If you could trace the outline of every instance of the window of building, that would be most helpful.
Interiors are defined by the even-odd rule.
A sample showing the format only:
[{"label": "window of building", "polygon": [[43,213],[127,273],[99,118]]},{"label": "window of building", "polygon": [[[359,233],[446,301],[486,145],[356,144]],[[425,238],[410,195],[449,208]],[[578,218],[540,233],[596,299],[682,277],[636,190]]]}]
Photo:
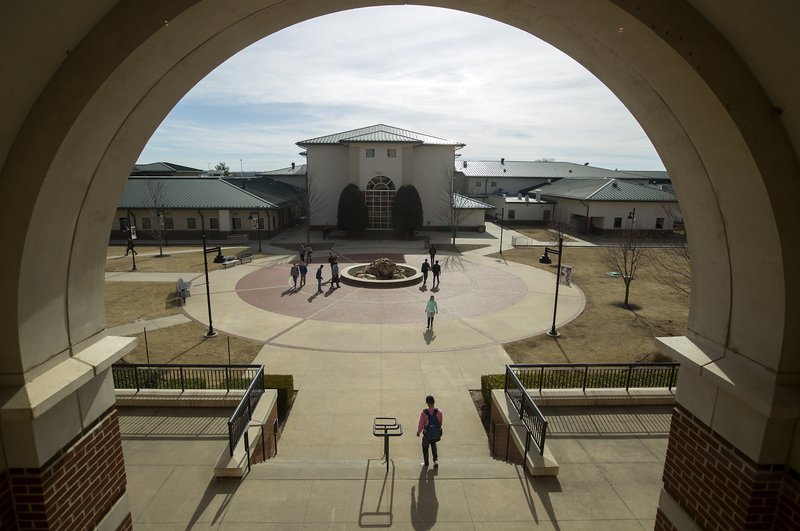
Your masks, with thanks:
[{"label": "window of building", "polygon": [[621,228],[622,226],[622,217],[616,217],[614,218],[613,227],[616,228]]},{"label": "window of building", "polygon": [[173,230],[174,228],[174,218],[170,217],[165,217],[164,219],[165,225],[165,229],[169,230]]},{"label": "window of building", "polygon": [[259,217],[258,220],[258,229],[263,230],[265,229],[265,218],[261,217]]},{"label": "window of building", "polygon": [[507,219],[511,220],[515,219],[515,209],[514,211],[513,209],[508,211]]},{"label": "window of building", "polygon": [[497,187],[497,181],[491,181],[490,186],[493,187]]},{"label": "window of building", "polygon": [[212,230],[219,230],[219,218],[214,217],[210,217],[209,220],[209,228]]},{"label": "window of building", "polygon": [[397,150],[394,148],[388,148],[387,151],[387,157],[390,158],[396,158],[397,156]]},{"label": "window of building", "polygon": [[481,187],[482,183],[479,179],[478,181],[475,182],[475,187],[477,188]]},{"label": "window of building", "polygon": [[142,229],[147,230],[151,230],[152,228],[152,221],[150,217],[142,217]]},{"label": "window of building", "polygon": [[375,149],[373,148],[368,148],[365,150],[365,154],[366,158],[374,158],[375,156]]},{"label": "window of building", "polygon": [[232,226],[232,230],[241,230],[242,228],[242,219],[239,217],[232,217],[231,220]]},{"label": "window of building", "polygon": [[196,218],[192,217],[191,218],[187,218],[187,229],[196,229],[197,227]]},{"label": "window of building", "polygon": [[549,221],[551,218],[551,211],[549,210],[544,210],[543,213],[543,220],[545,221]]},{"label": "window of building", "polygon": [[656,229],[663,229],[664,227],[664,219],[663,217],[659,217],[657,218],[656,219],[656,223],[655,225]]},{"label": "window of building", "polygon": [[368,229],[391,229],[392,207],[396,191],[394,183],[388,177],[382,176],[377,176],[370,180],[366,187],[364,194],[366,204],[368,212]]}]

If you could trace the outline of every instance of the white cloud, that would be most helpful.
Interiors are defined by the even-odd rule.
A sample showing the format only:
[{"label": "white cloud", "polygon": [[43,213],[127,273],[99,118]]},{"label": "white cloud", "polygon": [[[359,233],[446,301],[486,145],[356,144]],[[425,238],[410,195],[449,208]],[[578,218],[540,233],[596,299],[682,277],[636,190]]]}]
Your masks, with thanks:
[{"label": "white cloud", "polygon": [[245,169],[273,169],[298,160],[295,141],[381,122],[465,142],[463,158],[501,158],[524,160],[543,156],[620,168],[662,169],[660,160],[638,124],[615,96],[583,67],[549,45],[515,28],[478,16],[436,8],[401,6],[346,11],[304,22],[274,34],[234,56],[199,83],[170,114],[148,144],[140,160],[166,160],[198,166],[212,160],[246,159]]}]

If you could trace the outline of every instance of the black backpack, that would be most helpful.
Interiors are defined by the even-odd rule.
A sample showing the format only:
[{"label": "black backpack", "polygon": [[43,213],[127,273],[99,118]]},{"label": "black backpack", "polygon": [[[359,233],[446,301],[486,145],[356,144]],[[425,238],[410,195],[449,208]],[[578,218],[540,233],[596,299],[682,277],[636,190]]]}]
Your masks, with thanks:
[{"label": "black backpack", "polygon": [[425,437],[431,442],[437,442],[441,440],[442,432],[438,418],[438,409],[435,408],[432,415],[429,410],[425,409],[424,412],[428,418],[427,424],[425,425],[424,432]]}]

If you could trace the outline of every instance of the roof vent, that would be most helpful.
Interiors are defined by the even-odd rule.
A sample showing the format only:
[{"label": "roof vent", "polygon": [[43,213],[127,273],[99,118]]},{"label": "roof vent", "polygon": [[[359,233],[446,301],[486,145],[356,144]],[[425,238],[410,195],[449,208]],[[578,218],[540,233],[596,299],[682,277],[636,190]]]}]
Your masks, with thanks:
[{"label": "roof vent", "polygon": [[585,162],[584,165],[584,166],[588,166],[589,164],[589,162]]},{"label": "roof vent", "polygon": [[501,158],[500,161],[501,165],[505,165],[504,164],[505,159],[503,158]]},{"label": "roof vent", "polygon": [[295,163],[293,161],[291,164],[291,167],[294,171],[295,167]]},{"label": "roof vent", "polygon": [[618,185],[616,181],[613,181],[612,184],[613,187],[616,188],[618,187]]},{"label": "roof vent", "polygon": [[463,160],[463,167],[466,168],[468,164],[466,163],[469,162],[465,160],[464,162]]},{"label": "roof vent", "polygon": [[504,174],[506,171],[505,167],[503,170]]},{"label": "roof vent", "polygon": [[570,169],[567,171],[570,173],[572,173],[572,170]]}]

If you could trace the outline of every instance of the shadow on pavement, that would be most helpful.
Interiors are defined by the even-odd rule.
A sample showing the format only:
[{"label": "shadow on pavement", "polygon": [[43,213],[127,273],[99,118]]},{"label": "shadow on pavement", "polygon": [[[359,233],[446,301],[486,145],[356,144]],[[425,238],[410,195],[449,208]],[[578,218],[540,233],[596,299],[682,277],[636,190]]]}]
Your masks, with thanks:
[{"label": "shadow on pavement", "polygon": [[435,476],[438,475],[438,468],[433,468],[423,467],[420,472],[418,483],[416,487],[411,486],[411,499],[410,516],[412,525],[414,529],[419,531],[428,530],[434,527],[437,520],[439,503],[436,495],[435,480]]},{"label": "shadow on pavement", "polygon": [[[365,474],[360,507],[359,512],[359,527],[366,528],[391,527],[393,518],[393,500],[395,473],[395,469],[394,462],[390,460],[391,466],[391,477],[389,474],[389,466],[385,471],[381,487],[374,505],[374,510],[364,510],[367,503],[367,488],[370,482],[369,477],[370,468],[372,461],[380,461],[383,465],[383,459],[368,459]],[[373,506],[371,502],[369,506]]]}]

